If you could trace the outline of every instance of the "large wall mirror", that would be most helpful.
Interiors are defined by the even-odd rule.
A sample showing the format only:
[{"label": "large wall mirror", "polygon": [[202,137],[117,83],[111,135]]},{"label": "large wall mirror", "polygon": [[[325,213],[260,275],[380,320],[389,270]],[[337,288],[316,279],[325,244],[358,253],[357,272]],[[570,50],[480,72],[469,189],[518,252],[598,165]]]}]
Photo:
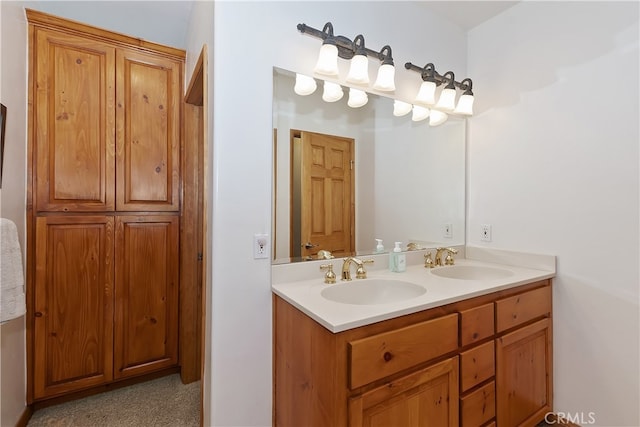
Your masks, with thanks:
[{"label": "large wall mirror", "polygon": [[[342,100],[329,103],[322,100],[323,82],[317,79],[319,88],[311,95],[301,96],[294,93],[295,73],[274,67],[273,125],[274,158],[273,199],[273,263],[284,263],[317,259],[318,252],[325,249],[312,238],[302,236],[300,230],[301,216],[312,215],[311,228],[317,230],[344,228],[353,244],[349,254],[365,255],[376,253],[376,239],[382,240],[386,252],[392,249],[395,241],[401,241],[404,250],[410,242],[419,246],[460,245],[465,243],[465,120],[452,116],[440,126],[429,126],[428,121],[412,122],[411,114],[401,117],[393,116],[393,99],[370,94],[368,104],[354,109],[347,105],[348,87]],[[300,181],[302,169],[300,147],[310,137],[346,141],[352,146],[350,155],[339,149],[331,148],[336,165],[345,165],[350,182],[333,191],[317,186],[310,197]],[[319,206],[333,206],[334,214],[328,222],[326,216],[308,210]],[[352,194],[344,196],[344,188],[353,189]],[[301,202],[312,207],[301,207]]]}]

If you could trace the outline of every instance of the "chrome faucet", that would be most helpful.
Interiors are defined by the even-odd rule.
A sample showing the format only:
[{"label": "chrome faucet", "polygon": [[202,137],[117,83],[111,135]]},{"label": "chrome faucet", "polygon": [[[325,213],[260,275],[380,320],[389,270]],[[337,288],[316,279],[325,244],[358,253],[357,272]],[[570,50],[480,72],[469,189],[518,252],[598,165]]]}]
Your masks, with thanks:
[{"label": "chrome faucet", "polygon": [[448,252],[445,258],[444,265],[454,265],[454,260],[453,256],[459,252],[453,248],[446,248],[440,247],[436,249],[435,266],[443,266],[442,255],[443,252]]},{"label": "chrome faucet", "polygon": [[342,276],[341,280],[346,281],[352,280],[351,276],[350,269],[352,263],[356,264],[357,267],[356,272],[356,278],[361,279],[366,279],[366,272],[364,268],[364,263],[372,263],[375,261],[372,259],[362,260],[358,258],[352,257],[346,257],[344,261],[342,269]]}]

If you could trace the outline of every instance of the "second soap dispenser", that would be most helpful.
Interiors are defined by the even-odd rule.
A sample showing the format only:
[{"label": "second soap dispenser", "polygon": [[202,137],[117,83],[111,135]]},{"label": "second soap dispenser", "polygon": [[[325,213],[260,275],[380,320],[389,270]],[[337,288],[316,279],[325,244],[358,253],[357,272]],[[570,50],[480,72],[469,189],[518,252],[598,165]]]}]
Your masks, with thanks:
[{"label": "second soap dispenser", "polygon": [[406,255],[402,251],[401,247],[402,242],[395,242],[395,246],[392,252],[390,252],[389,263],[389,267],[390,271],[395,272],[404,272],[406,269]]}]

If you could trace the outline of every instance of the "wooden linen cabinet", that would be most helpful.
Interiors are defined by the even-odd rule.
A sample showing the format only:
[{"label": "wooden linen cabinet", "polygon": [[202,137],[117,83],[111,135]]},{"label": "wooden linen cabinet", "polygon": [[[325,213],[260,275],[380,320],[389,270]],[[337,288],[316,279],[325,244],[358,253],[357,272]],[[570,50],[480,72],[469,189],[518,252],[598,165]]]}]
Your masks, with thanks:
[{"label": "wooden linen cabinet", "polygon": [[29,325],[28,363],[32,366],[28,390],[28,402],[50,398],[123,379],[178,366],[180,187],[181,122],[184,52],[27,9],[30,41],[29,145],[28,240],[28,271]]}]

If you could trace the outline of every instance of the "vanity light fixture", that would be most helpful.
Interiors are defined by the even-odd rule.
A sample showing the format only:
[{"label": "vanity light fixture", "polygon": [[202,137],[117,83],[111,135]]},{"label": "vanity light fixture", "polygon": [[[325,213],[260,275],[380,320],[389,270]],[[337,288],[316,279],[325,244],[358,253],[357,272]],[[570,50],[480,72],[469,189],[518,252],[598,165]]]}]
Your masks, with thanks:
[{"label": "vanity light fixture", "polygon": [[343,91],[342,87],[338,84],[329,81],[325,81],[324,83],[322,99],[326,102],[335,102],[339,100],[343,97]]},{"label": "vanity light fixture", "polygon": [[[428,63],[423,67],[419,67],[407,61],[404,68],[420,73],[423,82],[414,102],[431,106],[436,110],[443,112],[452,112],[458,114],[469,116],[473,114],[473,104],[474,98],[472,90],[472,79],[466,78],[460,82],[455,81],[455,76],[452,71],[448,71],[443,75],[439,74],[432,63]],[[463,90],[463,92],[456,107],[456,88]],[[437,104],[435,100],[436,90],[438,86],[443,86]],[[435,115],[443,122],[447,119],[442,120],[440,114]]]},{"label": "vanity light fixture", "polygon": [[381,61],[381,65],[378,71],[377,78],[372,88],[382,91],[395,91],[395,70],[390,45],[385,45],[380,52],[379,57]]},{"label": "vanity light fixture", "polygon": [[412,111],[412,121],[416,122],[424,120],[428,118],[431,113],[430,109],[418,105],[414,105]]},{"label": "vanity light fixture", "polygon": [[412,104],[407,103],[399,100],[394,100],[393,116],[400,117],[405,115],[412,111]]},{"label": "vanity light fixture", "polygon": [[355,53],[351,60],[350,70],[346,79],[347,82],[364,85],[369,85],[368,60],[366,52],[364,48],[364,38],[361,34],[355,37],[353,44]]},{"label": "vanity light fixture", "polygon": [[329,21],[324,27],[321,33],[323,41],[315,68],[314,67],[314,72],[325,75],[336,76],[338,75],[338,70],[337,59],[339,54],[338,51],[336,39],[333,34],[333,26]]},{"label": "vanity light fixture", "polygon": [[343,58],[351,61],[350,70],[346,80],[351,83],[363,85],[369,85],[368,66],[367,56],[376,58],[381,62],[376,80],[372,87],[377,90],[386,92],[395,90],[395,69],[393,61],[391,47],[387,44],[378,52],[365,47],[363,35],[356,36],[354,41],[344,36],[333,34],[333,25],[328,21],[321,31],[304,24],[298,24],[297,29],[301,32],[322,39],[323,43],[314,72],[321,74],[334,76],[338,75],[337,58]]},{"label": "vanity light fixture", "polygon": [[296,80],[294,88],[295,93],[302,96],[306,96],[314,93],[317,88],[317,83],[312,77],[308,76],[298,73],[296,73]]},{"label": "vanity light fixture", "polygon": [[473,106],[474,98],[472,90],[472,83],[471,79],[466,78],[461,82],[461,86],[464,90],[464,91],[459,100],[456,108],[454,112],[465,115],[473,115]]},{"label": "vanity light fixture", "polygon": [[361,90],[353,88],[350,88],[349,91],[348,103],[347,101],[348,106],[354,108],[358,108],[364,106],[368,101],[368,97],[367,93]]},{"label": "vanity light fixture", "polygon": [[454,72],[448,71],[444,76],[446,80],[448,76],[448,83],[443,89],[441,93],[438,101],[435,107],[447,111],[453,111],[455,108],[455,101],[456,93],[454,81],[455,81]]}]

